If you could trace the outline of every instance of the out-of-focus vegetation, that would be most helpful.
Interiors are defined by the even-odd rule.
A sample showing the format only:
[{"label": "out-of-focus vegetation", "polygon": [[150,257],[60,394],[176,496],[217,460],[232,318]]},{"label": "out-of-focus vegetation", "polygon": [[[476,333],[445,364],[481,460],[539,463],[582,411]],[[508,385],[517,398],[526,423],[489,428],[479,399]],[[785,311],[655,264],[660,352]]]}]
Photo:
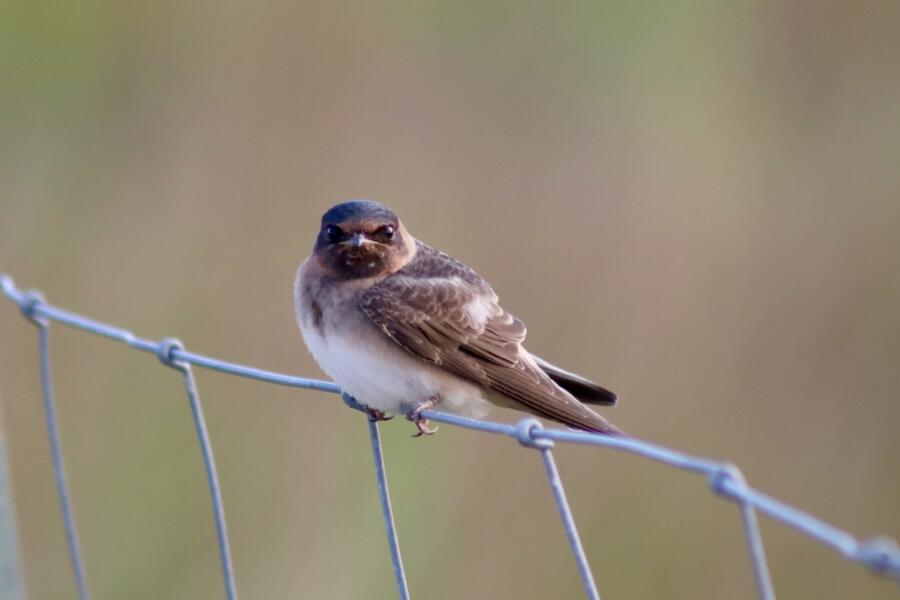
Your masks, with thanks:
[{"label": "out-of-focus vegetation", "polygon": [[[26,2],[4,1],[0,28],[0,267],[24,286],[41,287],[55,303],[158,338],[176,334],[195,350],[290,373],[319,375],[295,328],[290,291],[295,268],[311,246],[321,211],[343,198],[370,197],[394,206],[414,234],[468,262],[491,280],[506,306],[530,324],[529,348],[618,391],[621,404],[604,412],[633,435],[739,463],[757,486],[861,535],[900,534],[900,7],[892,2],[582,2],[527,8],[494,3],[299,4],[278,2]],[[221,584],[202,466],[179,377],[149,356],[54,326],[53,354],[64,443],[90,585],[98,598],[220,598]],[[221,472],[239,590],[245,598],[394,598],[363,419],[329,395],[277,388],[200,371],[199,383]],[[413,595],[434,599],[578,597],[580,585],[537,457],[510,441],[447,428],[429,439],[410,439],[411,427],[399,419],[384,426],[387,461]],[[711,496],[702,480],[613,452],[565,448],[558,457],[600,588],[610,598],[753,598],[754,591],[736,508]],[[8,436],[25,579],[31,600],[73,597],[39,400],[35,334],[10,303],[0,303],[0,393]],[[799,535],[763,521],[775,584],[785,598],[894,598],[896,589]]]}]

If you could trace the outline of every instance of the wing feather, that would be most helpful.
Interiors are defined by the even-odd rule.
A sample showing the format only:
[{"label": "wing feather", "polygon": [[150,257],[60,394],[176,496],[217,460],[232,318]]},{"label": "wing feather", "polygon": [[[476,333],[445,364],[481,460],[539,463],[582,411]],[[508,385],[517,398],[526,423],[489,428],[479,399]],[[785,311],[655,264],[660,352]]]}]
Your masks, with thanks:
[{"label": "wing feather", "polygon": [[[360,299],[359,309],[392,340],[407,351],[472,382],[500,393],[529,411],[577,428],[616,434],[617,429],[554,383],[522,346],[526,333],[525,324],[500,307],[496,295],[484,281],[461,263],[442,255],[453,262],[448,276],[417,276],[416,272],[405,274],[402,270],[367,290]],[[467,271],[459,272],[460,266]]]}]

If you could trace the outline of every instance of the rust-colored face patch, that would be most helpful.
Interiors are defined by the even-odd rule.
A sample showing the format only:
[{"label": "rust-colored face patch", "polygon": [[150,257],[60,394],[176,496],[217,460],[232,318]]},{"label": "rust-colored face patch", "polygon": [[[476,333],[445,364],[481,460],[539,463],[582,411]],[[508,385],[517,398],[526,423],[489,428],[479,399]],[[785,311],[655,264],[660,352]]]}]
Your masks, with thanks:
[{"label": "rust-colored face patch", "polygon": [[337,276],[343,278],[363,278],[383,276],[394,272],[403,266],[412,254],[414,245],[412,239],[402,226],[393,211],[377,203],[365,201],[354,201],[338,205],[325,213],[314,251],[321,265]]}]

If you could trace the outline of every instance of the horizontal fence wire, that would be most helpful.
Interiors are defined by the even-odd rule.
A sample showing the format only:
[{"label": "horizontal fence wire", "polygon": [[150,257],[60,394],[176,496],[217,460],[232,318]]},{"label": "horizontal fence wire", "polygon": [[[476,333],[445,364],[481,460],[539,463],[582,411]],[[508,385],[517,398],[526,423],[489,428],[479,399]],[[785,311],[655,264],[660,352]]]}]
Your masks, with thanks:
[{"label": "horizontal fence wire", "polygon": [[[540,451],[548,479],[587,597],[593,600],[600,598],[553,455],[555,443],[597,446],[642,456],[665,465],[705,476],[712,491],[718,496],[738,504],[759,597],[768,600],[775,598],[756,515],[758,511],[838,552],[846,559],[864,565],[873,572],[900,581],[900,550],[894,540],[883,536],[860,541],[851,534],[748,486],[740,470],[732,464],[694,456],[634,438],[612,437],[576,431],[545,428],[534,418],[526,418],[513,425],[467,418],[432,410],[421,412],[423,417],[440,423],[515,439],[523,446]],[[52,321],[127,344],[130,348],[157,355],[163,364],[181,371],[204,460],[212,503],[226,596],[230,600],[237,597],[222,499],[209,436],[203,417],[196,385],[190,365],[279,385],[341,394],[340,388],[331,382],[288,375],[224,361],[185,350],[181,343],[171,338],[156,342],[138,337],[127,330],[88,318],[48,304],[39,292],[19,290],[9,276],[0,273],[2,291],[38,329],[42,387],[54,469],[75,581],[80,599],[89,598],[64,469],[60,438],[56,421],[50,370],[48,324]],[[378,489],[397,589],[401,600],[410,598],[389,494],[378,423],[370,416],[368,424]],[[365,412],[365,408],[344,394],[343,399],[350,407]]]}]

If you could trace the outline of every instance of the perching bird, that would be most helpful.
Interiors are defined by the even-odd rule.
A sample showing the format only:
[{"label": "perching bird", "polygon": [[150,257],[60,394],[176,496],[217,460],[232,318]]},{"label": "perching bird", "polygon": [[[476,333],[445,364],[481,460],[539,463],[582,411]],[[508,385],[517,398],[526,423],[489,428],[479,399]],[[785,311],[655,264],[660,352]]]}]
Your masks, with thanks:
[{"label": "perching bird", "polygon": [[373,201],[351,201],[335,205],[324,214],[312,254],[300,265],[295,286],[295,307],[303,339],[321,368],[348,394],[366,407],[373,419],[385,419],[387,414],[403,413],[416,424],[418,435],[434,433],[420,413],[440,404],[442,409],[469,416],[484,417],[491,403],[528,412],[578,429],[621,436],[620,430],[583,404],[615,405],[616,395],[584,378],[557,367],[528,352],[522,345],[526,334],[525,324],[499,306],[497,296],[487,282],[466,265],[412,237],[391,209]]}]

